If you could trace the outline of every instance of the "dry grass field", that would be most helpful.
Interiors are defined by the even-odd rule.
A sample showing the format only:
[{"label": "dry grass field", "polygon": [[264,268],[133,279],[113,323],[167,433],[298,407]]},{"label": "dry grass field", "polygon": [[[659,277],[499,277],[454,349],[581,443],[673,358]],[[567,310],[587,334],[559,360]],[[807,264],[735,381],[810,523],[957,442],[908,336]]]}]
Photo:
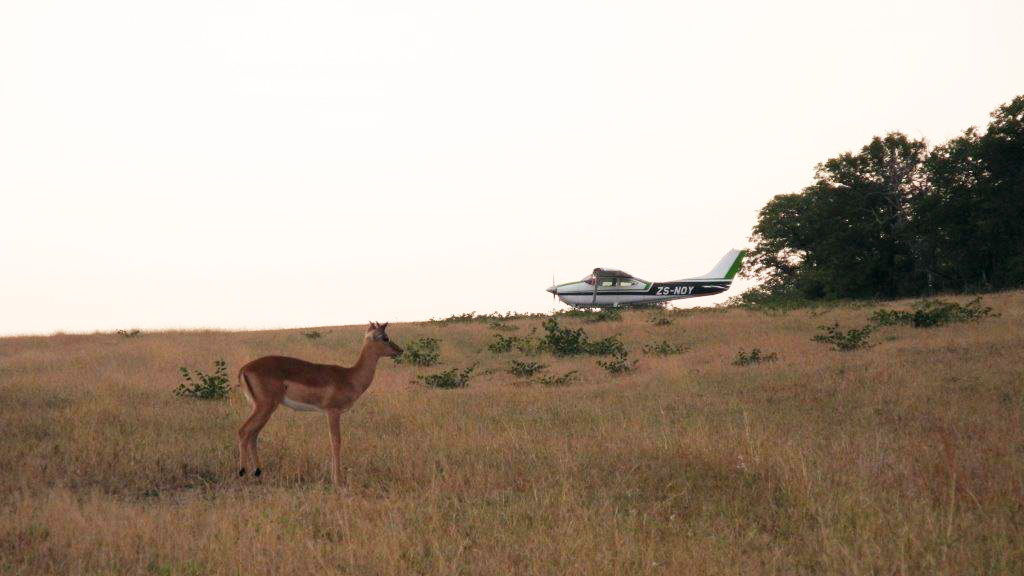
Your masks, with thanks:
[{"label": "dry grass field", "polygon": [[[619,333],[639,365],[632,373],[611,377],[590,358],[533,357],[555,374],[578,369],[581,379],[562,387],[523,384],[503,370],[517,353],[494,355],[485,348],[494,332],[485,322],[397,324],[389,332],[400,343],[427,336],[441,339],[441,366],[418,368],[383,360],[372,388],[343,419],[344,492],[329,485],[329,438],[324,415],[280,409],[260,436],[264,478],[237,478],[235,431],[249,409],[236,388],[226,401],[199,401],[174,397],[181,365],[209,370],[222,357],[233,374],[247,360],[272,353],[346,365],[355,359],[363,327],[320,328],[323,338],[308,339],[298,330],[233,333],[212,331],[145,333],[133,338],[104,334],[0,338],[0,574],[1019,574],[1024,571],[1024,293],[1012,291],[983,298],[1000,316],[935,328],[879,328],[871,348],[841,353],[811,339],[820,324],[864,325],[875,306],[840,306],[769,314],[731,309],[671,313],[668,326],[655,326],[646,311],[626,312],[620,322],[561,321],[599,338]],[[411,383],[416,375],[476,363],[478,372],[466,389],[442,390]],[[742,367],[731,364],[738,350],[753,347],[778,354],[777,362]],[[641,346],[665,340],[690,349],[665,358],[642,355]],[[527,335],[542,319],[520,319],[506,335]]]}]

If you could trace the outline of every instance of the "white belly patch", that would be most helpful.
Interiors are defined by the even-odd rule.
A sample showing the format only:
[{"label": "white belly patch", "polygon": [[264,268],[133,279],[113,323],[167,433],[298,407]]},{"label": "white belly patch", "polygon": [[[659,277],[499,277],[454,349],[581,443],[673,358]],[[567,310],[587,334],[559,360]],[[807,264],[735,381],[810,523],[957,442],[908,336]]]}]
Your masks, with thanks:
[{"label": "white belly patch", "polygon": [[290,399],[286,395],[282,401],[284,405],[294,410],[299,411],[322,411],[321,408],[313,405],[300,402]]}]

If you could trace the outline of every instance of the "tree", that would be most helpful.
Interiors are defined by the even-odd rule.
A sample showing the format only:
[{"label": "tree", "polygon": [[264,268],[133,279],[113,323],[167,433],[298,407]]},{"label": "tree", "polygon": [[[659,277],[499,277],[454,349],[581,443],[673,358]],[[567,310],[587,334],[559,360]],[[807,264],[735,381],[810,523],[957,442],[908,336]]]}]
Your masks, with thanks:
[{"label": "tree", "polygon": [[817,165],[814,182],[800,193],[775,196],[760,212],[751,239],[755,246],[748,258],[745,275],[763,280],[760,287],[743,297],[749,302],[799,298],[858,298],[912,296],[939,290],[1001,289],[1024,286],[1024,95],[994,110],[992,119],[983,135],[973,128],[929,152],[925,143],[896,132],[874,138],[856,154],[845,153]]},{"label": "tree", "polygon": [[990,245],[989,266],[986,271],[987,279],[993,288],[1000,289],[1024,284],[1024,96],[1018,96],[1013,101],[998,108],[992,113],[992,119],[984,136],[980,137],[979,148],[985,172],[980,187],[980,213],[978,224],[982,237]]},{"label": "tree", "polygon": [[777,196],[761,211],[751,239],[756,245],[750,256],[748,274],[762,279],[767,292],[791,290],[806,298],[830,298],[895,296],[912,288],[914,255],[917,247],[911,227],[911,205],[926,185],[923,166],[927,147],[923,141],[909,139],[901,133],[892,133],[882,138],[876,137],[857,154],[846,153],[818,165],[814,183],[799,194]]},{"label": "tree", "polygon": [[999,289],[1024,285],[1024,95],[995,110],[986,132],[982,136],[973,128],[932,152],[926,163],[931,190],[916,208],[919,216],[918,234],[929,249],[926,260],[940,277],[940,287],[954,290]]}]

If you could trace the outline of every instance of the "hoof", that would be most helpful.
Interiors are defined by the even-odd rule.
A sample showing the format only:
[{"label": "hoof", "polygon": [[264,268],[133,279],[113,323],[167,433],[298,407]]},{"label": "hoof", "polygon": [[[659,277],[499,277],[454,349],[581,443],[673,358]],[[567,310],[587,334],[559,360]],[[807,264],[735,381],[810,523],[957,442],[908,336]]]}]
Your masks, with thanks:
[{"label": "hoof", "polygon": [[261,475],[261,470],[260,468],[256,468],[253,473],[253,476],[256,477],[260,477]]},{"label": "hoof", "polygon": [[244,467],[239,469],[238,474],[239,477],[243,477],[245,475],[246,471],[246,470]]}]

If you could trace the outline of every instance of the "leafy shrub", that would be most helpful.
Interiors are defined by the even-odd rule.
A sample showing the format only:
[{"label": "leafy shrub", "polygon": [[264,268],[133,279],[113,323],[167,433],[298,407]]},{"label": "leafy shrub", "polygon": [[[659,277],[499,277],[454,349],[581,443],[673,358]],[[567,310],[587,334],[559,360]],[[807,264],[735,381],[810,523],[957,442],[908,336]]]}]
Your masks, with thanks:
[{"label": "leafy shrub", "polygon": [[615,352],[611,359],[606,361],[598,360],[597,364],[612,374],[616,375],[626,373],[632,371],[638,363],[638,360],[629,361],[627,351],[623,350]]},{"label": "leafy shrub", "polygon": [[507,322],[513,320],[522,319],[543,318],[549,315],[542,313],[521,313],[509,311],[504,314],[497,312],[485,315],[480,315],[475,318],[491,322]]},{"label": "leafy shrub", "polygon": [[488,321],[488,326],[494,330],[503,331],[511,331],[519,329],[517,326],[510,324],[503,318],[496,318]]},{"label": "leafy shrub", "polygon": [[564,386],[578,380],[578,371],[572,369],[572,371],[559,375],[544,375],[537,377],[536,382],[545,386]]},{"label": "leafy shrub", "polygon": [[621,321],[621,310],[614,308],[601,308],[597,309],[579,308],[573,308],[566,311],[558,312],[557,315],[572,318],[579,318],[586,322],[591,323],[610,321]]},{"label": "leafy shrub", "polygon": [[495,354],[506,353],[510,351],[515,343],[520,339],[514,336],[512,337],[506,337],[500,334],[494,334],[494,341],[487,345],[488,350]]},{"label": "leafy shrub", "polygon": [[516,336],[506,337],[500,334],[494,334],[494,340],[488,346],[488,350],[495,354],[508,353],[514,348],[520,352],[529,355],[536,354],[539,344],[534,341],[531,336],[523,337]]},{"label": "leafy shrub", "polygon": [[[495,329],[502,330],[513,330],[517,328],[506,324],[508,321],[520,319],[545,318],[548,314],[538,313],[519,313],[510,311],[503,314],[498,312],[494,312],[490,314],[477,314],[474,312],[453,315],[442,319],[432,319],[428,322],[444,324],[476,322],[485,322],[492,325]],[[505,326],[504,328],[497,327],[496,324],[501,324]]]},{"label": "leafy shrub", "polygon": [[133,338],[141,335],[141,331],[137,329],[133,329],[129,330],[117,329],[116,334],[126,338]]},{"label": "leafy shrub", "polygon": [[924,328],[971,321],[992,315],[992,307],[981,307],[981,297],[974,299],[963,306],[957,303],[937,300],[926,300],[915,304],[913,311],[907,311],[887,309],[876,310],[871,317],[871,321],[880,326],[903,325],[910,325],[916,328]]},{"label": "leafy shrub", "polygon": [[475,311],[469,313],[457,314],[441,319],[431,319],[429,322],[445,324],[470,322],[477,318]]},{"label": "leafy shrub", "polygon": [[546,335],[542,338],[540,347],[556,356],[561,357],[580,355],[588,353],[588,338],[582,329],[562,328],[554,317],[546,319],[543,325]]},{"label": "leafy shrub", "polygon": [[439,360],[440,355],[439,350],[439,339],[426,337],[410,342],[405,345],[403,354],[394,358],[394,361],[398,364],[409,364],[419,366],[430,366],[436,364]]},{"label": "leafy shrub", "polygon": [[902,324],[911,324],[913,313],[908,311],[895,310],[891,309],[878,309],[870,316],[870,321],[879,326],[890,326]]},{"label": "leafy shrub", "polygon": [[546,333],[539,343],[538,348],[559,357],[582,355],[592,355],[605,356],[626,353],[625,347],[618,336],[611,336],[600,340],[590,341],[588,336],[582,328],[574,329],[561,327],[555,318],[551,317],[544,322],[543,327]]},{"label": "leafy shrub", "polygon": [[603,339],[586,343],[585,348],[586,353],[591,355],[604,356],[626,353],[625,346],[617,336],[611,336]]},{"label": "leafy shrub", "polygon": [[456,368],[452,368],[443,372],[427,375],[417,375],[417,379],[421,381],[427,386],[437,388],[450,389],[467,387],[472,373],[476,366],[475,364],[464,370],[460,371]]},{"label": "leafy shrub", "polygon": [[215,370],[211,375],[197,369],[194,373],[182,365],[179,370],[185,382],[179,384],[174,394],[180,397],[188,397],[206,400],[217,400],[226,398],[230,391],[229,380],[225,361],[221,359],[214,362]]},{"label": "leafy shrub", "polygon": [[655,326],[661,327],[671,325],[671,321],[668,317],[661,315],[651,315],[649,318],[649,322]]},{"label": "leafy shrub", "polygon": [[303,332],[302,335],[308,339],[312,340],[321,338],[322,334],[318,331],[314,330],[313,331]]},{"label": "leafy shrub", "polygon": [[531,377],[536,373],[544,369],[547,366],[536,362],[523,362],[515,360],[511,360],[509,369],[506,371],[514,376],[523,377]]},{"label": "leafy shrub", "polygon": [[649,355],[666,356],[678,354],[684,351],[686,349],[681,345],[673,345],[664,340],[660,343],[654,344],[645,344],[642,348],[643,353]]},{"label": "leafy shrub", "polygon": [[743,349],[740,349],[732,363],[733,365],[744,366],[768,362],[773,362],[777,360],[777,354],[773,352],[765,355],[759,348],[752,348],[748,355]]},{"label": "leafy shrub", "polygon": [[834,350],[845,351],[849,351],[870,346],[868,339],[873,330],[872,325],[867,325],[859,329],[855,328],[844,332],[840,328],[838,322],[830,326],[818,326],[825,333],[816,335],[812,338],[814,341],[831,344]]}]

